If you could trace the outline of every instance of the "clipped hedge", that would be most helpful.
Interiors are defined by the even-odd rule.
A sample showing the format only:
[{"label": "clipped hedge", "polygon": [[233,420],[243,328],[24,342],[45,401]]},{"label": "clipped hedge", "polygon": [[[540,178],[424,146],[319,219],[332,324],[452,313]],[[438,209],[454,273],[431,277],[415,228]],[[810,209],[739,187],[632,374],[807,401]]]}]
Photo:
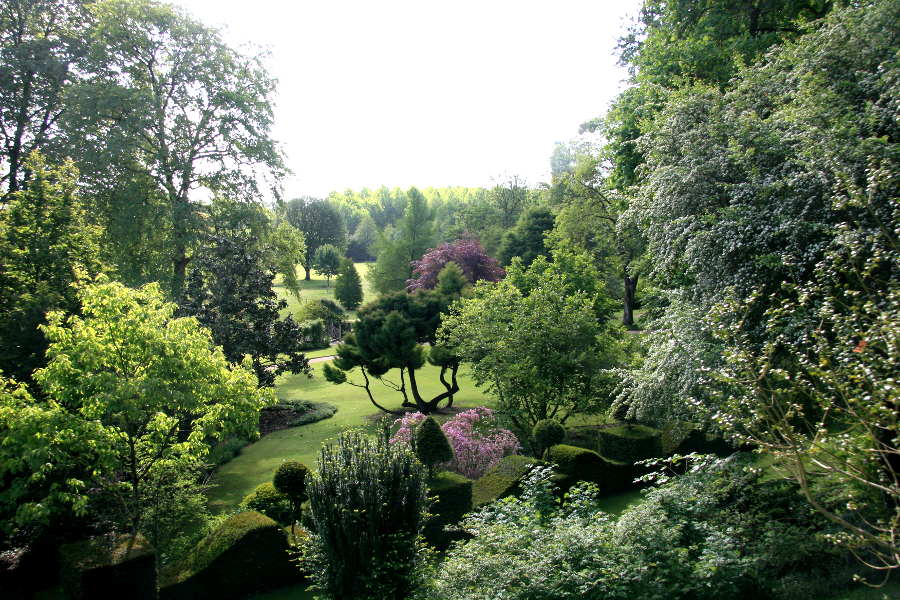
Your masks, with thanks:
[{"label": "clipped hedge", "polygon": [[687,454],[694,452],[701,454],[714,454],[721,457],[726,457],[739,450],[720,437],[717,437],[699,429],[693,429],[689,435],[681,441],[676,450],[678,454]]},{"label": "clipped hedge", "polygon": [[622,424],[613,427],[598,429],[596,450],[601,456],[614,461],[632,463],[651,458],[661,457],[663,453],[660,432],[656,429],[643,425],[635,424]]},{"label": "clipped hedge", "polygon": [[287,495],[277,490],[272,482],[266,482],[259,485],[252,491],[244,497],[239,505],[241,511],[256,511],[283,525],[290,525],[292,514],[290,499]]},{"label": "clipped hedge", "polygon": [[426,521],[423,533],[426,540],[432,545],[440,549],[446,548],[450,542],[460,537],[453,532],[444,531],[445,526],[457,524],[464,515],[473,509],[473,481],[459,474],[445,470],[428,481],[428,497],[435,499],[428,509],[432,516]]},{"label": "clipped hedge", "polygon": [[164,580],[165,587],[160,590],[160,600],[198,600],[212,598],[219,600],[237,600],[251,594],[299,583],[302,577],[297,567],[291,563],[288,553],[288,535],[275,521],[258,512],[243,512],[231,516],[218,528],[198,543],[185,561],[167,574]]},{"label": "clipped hedge", "polygon": [[560,473],[567,476],[558,483],[562,489],[566,489],[578,481],[589,481],[597,484],[602,494],[617,492],[636,487],[633,481],[637,471],[631,464],[602,458],[598,453],[588,449],[564,444],[560,444],[550,448],[548,455],[549,462],[556,464]]},{"label": "clipped hedge", "polygon": [[143,537],[121,536],[117,538],[101,537],[65,545],[60,548],[61,576],[62,587],[66,598],[75,599],[89,599],[106,597],[155,600],[157,586],[155,553]]},{"label": "clipped hedge", "polygon": [[499,463],[490,469],[480,478],[473,483],[472,490],[474,507],[478,507],[508,496],[518,494],[520,481],[529,471],[532,465],[542,465],[547,463],[536,458],[519,455],[512,455],[503,458]]}]

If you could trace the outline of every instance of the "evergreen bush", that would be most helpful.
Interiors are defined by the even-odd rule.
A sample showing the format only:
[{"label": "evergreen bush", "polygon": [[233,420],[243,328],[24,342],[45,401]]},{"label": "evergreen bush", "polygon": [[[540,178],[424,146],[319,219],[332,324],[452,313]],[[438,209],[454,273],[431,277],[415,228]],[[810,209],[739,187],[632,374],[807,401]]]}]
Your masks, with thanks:
[{"label": "evergreen bush", "polygon": [[427,542],[439,549],[445,549],[457,536],[445,530],[446,525],[456,525],[473,507],[473,481],[459,474],[448,471],[443,471],[428,481],[428,495],[432,503],[429,508],[430,516],[425,524],[424,535]]},{"label": "evergreen bush", "polygon": [[430,478],[434,476],[434,469],[436,465],[453,460],[454,453],[444,432],[433,417],[426,417],[415,430],[415,453],[418,458],[428,469]]},{"label": "evergreen bush", "polygon": [[256,511],[283,525],[291,524],[292,510],[291,501],[289,496],[281,492],[270,482],[266,482],[259,485],[252,491],[244,497],[239,505],[241,511]]},{"label": "evergreen bush", "polygon": [[312,521],[310,544],[304,548],[302,564],[309,568],[319,586],[334,598],[354,598],[401,599],[409,596],[421,557],[417,551],[416,540],[422,530],[426,498],[425,470],[405,444],[390,445],[384,438],[371,439],[358,432],[350,431],[341,434],[335,443],[321,448],[317,471],[308,483]]},{"label": "evergreen bush", "polygon": [[544,419],[537,422],[532,430],[532,434],[536,447],[537,453],[541,455],[552,446],[563,442],[566,435],[565,429],[559,422],[554,419]]},{"label": "evergreen bush", "polygon": [[298,513],[303,503],[307,498],[306,487],[306,481],[309,474],[309,468],[298,461],[286,461],[279,466],[274,475],[273,484],[276,490],[289,498],[291,507],[291,531],[294,532],[294,525],[300,517]]}]

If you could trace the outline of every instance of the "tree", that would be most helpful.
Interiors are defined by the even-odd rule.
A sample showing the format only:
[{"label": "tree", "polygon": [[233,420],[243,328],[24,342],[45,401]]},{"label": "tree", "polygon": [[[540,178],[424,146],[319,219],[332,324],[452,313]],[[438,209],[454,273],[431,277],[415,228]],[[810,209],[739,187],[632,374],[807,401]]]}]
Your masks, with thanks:
[{"label": "tree", "polygon": [[307,479],[309,475],[309,468],[297,461],[285,461],[278,467],[273,478],[273,485],[277,491],[289,497],[291,504],[291,531],[293,536],[296,521],[301,520],[300,507],[307,498]]},{"label": "tree", "polygon": [[275,400],[272,392],[258,389],[250,364],[231,366],[205,329],[193,318],[175,318],[176,305],[165,302],[155,283],[134,291],[120,284],[101,281],[79,289],[80,316],[52,312],[43,328],[49,340],[48,365],[34,373],[43,398],[25,405],[23,396],[4,397],[0,427],[3,431],[2,465],[5,480],[13,483],[2,492],[4,507],[13,506],[19,526],[46,520],[52,507],[63,505],[81,515],[103,506],[113,511],[105,516],[134,535],[144,530],[158,485],[164,485],[163,470],[189,468],[208,454],[211,444],[229,435],[247,435],[256,430],[259,409]]},{"label": "tree", "polygon": [[0,10],[0,63],[3,67],[0,77],[0,131],[3,137],[2,158],[7,170],[0,177],[0,185],[5,184],[6,193],[0,193],[4,201],[6,194],[20,190],[31,175],[25,161],[34,150],[46,153],[58,127],[60,114],[64,111],[63,92],[77,76],[72,66],[85,52],[86,29],[90,22],[84,2],[77,0],[30,0],[4,2]]},{"label": "tree", "polygon": [[468,290],[472,288],[461,267],[452,261],[445,264],[437,276],[437,284],[435,288],[436,292],[441,296],[449,298],[457,298],[461,297]]},{"label": "tree", "polygon": [[7,196],[7,204],[0,211],[0,303],[3,307],[0,317],[0,371],[23,382],[29,382],[32,372],[43,364],[47,342],[38,327],[46,322],[46,312],[58,309],[74,313],[78,305],[77,291],[73,284],[97,275],[103,268],[100,262],[100,229],[89,224],[82,204],[77,195],[77,171],[70,161],[56,168],[49,166],[41,154],[35,153],[24,164],[31,175],[28,187]]},{"label": "tree", "polygon": [[[436,343],[435,333],[440,322],[440,314],[452,299],[439,297],[435,292],[421,292],[414,295],[400,292],[383,296],[361,308],[353,330],[336,349],[337,358],[330,364],[325,364],[323,372],[326,379],[335,384],[345,383],[364,389],[373,405],[384,412],[400,414],[379,404],[372,393],[370,375],[402,396],[404,406],[415,407],[424,414],[433,413],[443,401],[449,407],[459,389],[457,378],[459,362],[451,352]],[[416,373],[427,361],[441,368],[437,376],[444,390],[429,399],[422,397]],[[392,369],[400,369],[400,384],[390,381],[384,377]],[[358,367],[363,378],[362,384],[351,380],[347,375]],[[407,376],[409,381],[409,389],[405,384]]]},{"label": "tree", "polygon": [[312,263],[314,268],[320,273],[325,275],[327,279],[327,284],[330,288],[330,279],[340,271],[343,260],[339,249],[333,245],[329,244],[325,244],[316,249]]},{"label": "tree", "polygon": [[504,413],[516,426],[519,432],[529,433],[538,421],[553,418],[563,423],[574,414],[599,412],[610,404],[614,381],[607,370],[619,361],[621,350],[620,334],[608,319],[600,321],[595,307],[604,305],[602,284],[593,296],[583,291],[570,291],[575,284],[563,272],[546,269],[539,274],[527,271],[519,278],[512,270],[505,280],[493,284],[485,282],[476,283],[472,296],[452,305],[444,317],[437,337],[438,342],[465,362],[471,363],[475,385],[484,386],[496,396]]},{"label": "tree", "polygon": [[566,432],[564,427],[558,421],[551,419],[545,419],[537,422],[532,429],[532,437],[535,443],[537,455],[542,456],[554,445],[562,443],[565,438]]},{"label": "tree", "polygon": [[348,310],[357,310],[363,299],[363,292],[361,280],[353,262],[349,260],[345,260],[336,281],[335,292],[335,298]]},{"label": "tree", "polygon": [[322,446],[317,468],[308,486],[312,516],[311,542],[304,566],[312,569],[314,579],[332,598],[381,598],[399,600],[409,597],[417,568],[424,557],[417,550],[416,540],[423,527],[427,492],[424,470],[413,454],[402,444],[389,445],[384,438],[369,439],[357,432],[343,432],[335,443]]},{"label": "tree", "polygon": [[473,283],[479,280],[498,281],[506,274],[497,262],[486,254],[478,241],[471,239],[461,239],[450,243],[445,243],[429,251],[418,260],[413,261],[413,273],[414,277],[407,282],[407,289],[412,292],[418,289],[432,289],[437,285],[438,275],[449,262],[455,263],[462,271],[469,283]]},{"label": "tree", "polygon": [[447,437],[433,417],[426,417],[416,428],[414,434],[415,438],[414,451],[420,462],[428,468],[429,477],[434,478],[434,469],[436,465],[453,460],[454,454]]},{"label": "tree", "polygon": [[300,284],[297,274],[297,265],[303,262],[307,251],[304,237],[302,232],[291,225],[286,219],[277,217],[275,226],[270,236],[269,242],[276,272],[282,276],[282,285],[293,294],[296,299],[300,300]]},{"label": "tree", "polygon": [[199,24],[174,7],[149,0],[105,0],[91,5],[93,24],[90,51],[81,67],[84,77],[67,95],[66,130],[88,177],[102,179],[117,171],[109,165],[138,169],[153,180],[171,210],[172,227],[170,243],[173,285],[176,296],[181,293],[192,246],[199,236],[198,205],[191,197],[193,190],[201,187],[223,196],[246,199],[258,199],[262,180],[275,185],[284,170],[281,153],[270,137],[272,118],[271,100],[275,85],[257,58],[243,56],[227,46],[216,31]]},{"label": "tree", "polygon": [[374,220],[371,215],[365,214],[360,221],[349,241],[347,252],[347,256],[353,260],[361,262],[366,261],[370,261],[374,259],[374,246],[378,238],[379,230]]},{"label": "tree", "polygon": [[411,277],[412,261],[419,259],[434,243],[434,216],[423,194],[415,188],[411,188],[407,193],[408,200],[402,218],[398,223],[394,236],[382,235],[378,243],[378,256],[375,264],[369,272],[370,281],[373,289],[381,294],[385,294],[405,289],[407,280]]},{"label": "tree", "polygon": [[304,341],[299,324],[290,316],[280,319],[280,313],[287,305],[286,301],[279,299],[273,289],[274,273],[262,267],[263,252],[253,247],[254,241],[246,236],[210,238],[208,245],[200,249],[195,256],[179,312],[183,315],[195,316],[202,325],[210,328],[214,340],[221,346],[227,359],[238,364],[248,355],[261,387],[273,387],[277,375],[283,372],[310,374],[308,361],[302,352]]},{"label": "tree", "polygon": [[521,215],[514,228],[508,231],[504,236],[498,254],[499,262],[504,265],[508,265],[514,257],[520,257],[527,267],[536,257],[548,253],[544,240],[545,234],[553,229],[555,217],[548,207],[539,206],[530,209]]},{"label": "tree", "polygon": [[339,212],[329,201],[307,197],[290,200],[286,205],[285,214],[289,222],[296,228],[303,232],[306,243],[306,259],[303,264],[308,282],[311,278],[311,271],[314,267],[316,253],[320,247],[329,244],[342,250],[346,245],[346,228]]}]

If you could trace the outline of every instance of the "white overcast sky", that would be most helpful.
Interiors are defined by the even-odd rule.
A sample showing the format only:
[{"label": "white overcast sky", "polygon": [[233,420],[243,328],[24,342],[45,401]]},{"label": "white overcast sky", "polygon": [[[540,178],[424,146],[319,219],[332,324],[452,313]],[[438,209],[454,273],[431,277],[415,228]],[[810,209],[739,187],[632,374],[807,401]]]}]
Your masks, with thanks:
[{"label": "white overcast sky", "polygon": [[202,22],[222,29],[230,45],[255,44],[271,52],[266,61],[271,74],[279,80],[274,137],[282,143],[292,174],[284,183],[285,196],[324,195],[333,190],[390,187],[486,186],[506,175],[519,175],[532,184],[549,179],[549,159],[554,143],[575,137],[579,124],[603,113],[627,74],[617,66],[613,51],[617,39],[637,10],[639,0],[495,0],[439,2],[432,0],[316,0],[173,0]]}]

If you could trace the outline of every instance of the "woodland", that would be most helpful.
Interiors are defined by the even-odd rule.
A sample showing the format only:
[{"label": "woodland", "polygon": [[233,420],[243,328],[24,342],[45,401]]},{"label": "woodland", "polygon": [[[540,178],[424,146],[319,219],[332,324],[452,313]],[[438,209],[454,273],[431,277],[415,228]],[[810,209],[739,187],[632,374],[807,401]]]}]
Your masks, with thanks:
[{"label": "woodland", "polygon": [[318,197],[283,197],[282,182],[303,164],[292,164],[273,135],[276,83],[261,57],[226,44],[220,31],[159,0],[0,0],[0,598],[551,600],[666,599],[900,599],[900,282],[900,0],[643,0],[633,23],[621,32],[616,52],[630,79],[611,105],[548,151],[551,177],[537,184],[512,175],[491,186],[349,189]]}]

